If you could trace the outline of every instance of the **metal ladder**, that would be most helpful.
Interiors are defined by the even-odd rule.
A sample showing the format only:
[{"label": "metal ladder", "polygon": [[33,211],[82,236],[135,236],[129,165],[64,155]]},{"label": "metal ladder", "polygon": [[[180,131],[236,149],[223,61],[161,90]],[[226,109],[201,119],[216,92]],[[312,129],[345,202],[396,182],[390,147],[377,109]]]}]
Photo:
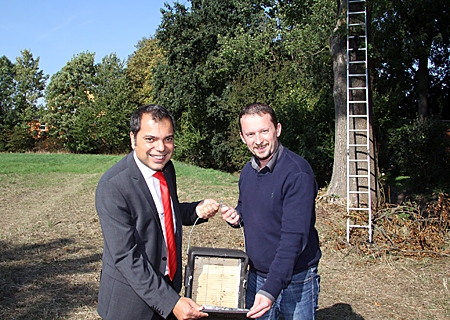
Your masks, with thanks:
[{"label": "metal ladder", "polygon": [[347,0],[347,216],[347,242],[350,242],[350,232],[352,228],[367,228],[370,242],[372,242],[372,210],[371,187],[371,174],[369,106],[368,66],[367,43],[367,13],[365,0]]}]

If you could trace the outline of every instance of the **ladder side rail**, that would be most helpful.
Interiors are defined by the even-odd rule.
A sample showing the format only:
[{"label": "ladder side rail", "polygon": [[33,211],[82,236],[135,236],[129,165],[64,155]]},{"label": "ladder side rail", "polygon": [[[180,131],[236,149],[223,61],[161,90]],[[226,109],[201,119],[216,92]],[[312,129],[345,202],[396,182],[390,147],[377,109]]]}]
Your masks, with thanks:
[{"label": "ladder side rail", "polygon": [[364,14],[365,26],[364,30],[365,32],[364,36],[365,44],[365,52],[364,50],[366,65],[366,96],[367,106],[366,104],[368,120],[367,121],[367,148],[368,170],[369,175],[368,180],[368,228],[369,242],[372,243],[372,237],[373,233],[372,226],[372,192],[371,188],[372,184],[371,170],[372,166],[370,144],[370,116],[369,93],[369,77],[368,54],[368,31],[367,27],[368,23],[367,18],[367,5],[368,4],[364,3]]},{"label": "ladder side rail", "polygon": [[[368,221],[367,225],[355,224],[351,222],[350,215],[347,219],[347,241],[349,242],[351,228],[367,228],[369,233],[369,242],[372,242],[372,216],[371,183],[370,133],[368,94],[368,74],[367,25],[366,0],[347,0],[347,82],[347,167],[347,212],[354,211],[366,211],[368,214]],[[365,96],[365,101],[351,101],[353,90],[364,90]],[[365,163],[367,174],[360,174],[358,167],[355,167],[355,174],[352,174],[350,168],[351,163]],[[365,110],[365,114],[352,114],[352,104],[357,108],[357,104],[364,104]],[[352,78],[364,78],[365,87],[353,87]],[[364,53],[364,60],[359,59],[351,61],[351,57],[350,52],[355,52],[360,51]],[[354,122],[358,118],[365,118],[365,128],[354,128]],[[359,179],[366,179],[367,185],[367,190],[360,191],[359,186]],[[358,132],[364,132],[365,138],[365,142],[357,141],[356,136]],[[365,159],[359,159],[356,155],[361,152],[359,148],[365,148],[366,155]],[[358,42],[352,43],[358,47],[353,47],[350,42],[352,40],[357,41],[360,37],[365,42],[361,48]],[[362,207],[360,195],[367,196],[367,207]],[[362,4],[364,7],[364,12],[359,5],[356,11],[351,11],[351,4]],[[362,26],[364,26],[364,34],[350,34],[351,28],[357,27],[352,31],[358,33]],[[357,195],[357,205],[353,207],[351,195]],[[352,74],[351,65],[362,65],[361,70],[358,66],[356,70]],[[352,184],[350,179],[356,179],[354,183],[357,187],[357,190],[351,190]],[[353,139],[351,144],[350,140],[351,138],[350,134],[353,134]],[[355,159],[351,159],[352,154],[355,154]]]}]

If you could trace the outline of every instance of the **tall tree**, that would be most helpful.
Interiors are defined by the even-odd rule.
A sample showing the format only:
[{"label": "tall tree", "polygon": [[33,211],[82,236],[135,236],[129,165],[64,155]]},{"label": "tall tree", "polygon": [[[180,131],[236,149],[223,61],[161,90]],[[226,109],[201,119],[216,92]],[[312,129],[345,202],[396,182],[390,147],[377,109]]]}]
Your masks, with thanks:
[{"label": "tall tree", "polygon": [[15,91],[14,76],[14,65],[5,55],[0,58],[0,123],[4,124],[5,117],[9,111],[13,110],[13,99]]},{"label": "tall tree", "polygon": [[163,58],[162,50],[158,45],[157,39],[152,38],[142,38],[136,46],[136,49],[127,61],[127,77],[133,92],[133,102],[137,105],[141,105],[155,102],[155,98],[153,95],[153,76],[155,67]]},{"label": "tall tree", "polygon": [[[450,73],[449,59],[450,45],[450,2],[443,0],[435,0],[431,6],[420,0],[398,0],[390,1],[385,0],[372,2],[373,18],[373,37],[374,47],[373,54],[377,75],[375,79],[377,91],[382,94],[390,93],[392,100],[391,109],[400,109],[403,116],[413,118],[416,114],[423,118],[430,114],[430,86],[434,83],[441,83],[442,76]],[[433,87],[434,95],[439,91],[438,87]],[[445,89],[445,84],[439,90]]]},{"label": "tall tree", "polygon": [[91,117],[92,139],[96,140],[97,152],[106,153],[124,153],[130,151],[129,132],[129,120],[133,111],[138,107],[131,99],[132,92],[127,79],[125,65],[115,54],[110,54],[102,59],[101,63],[97,65],[96,86],[94,92],[95,97],[93,105],[94,114],[93,121]]},{"label": "tall tree", "polygon": [[48,75],[44,75],[43,71],[39,69],[39,65],[40,57],[34,59],[32,53],[28,50],[21,51],[22,56],[16,58],[16,62],[14,66],[15,72],[14,79],[16,83],[15,106],[18,116],[22,121],[29,122],[37,115],[38,100],[44,97],[44,92]]},{"label": "tall tree", "polygon": [[333,171],[330,183],[327,189],[327,195],[336,195],[345,199],[347,190],[346,185],[347,174],[346,169],[347,150],[346,143],[346,118],[347,114],[346,107],[347,100],[346,95],[347,84],[346,83],[346,46],[345,23],[345,16],[346,0],[338,1],[336,25],[330,38],[330,52],[332,57],[333,63],[334,83],[333,90],[335,113],[335,135],[334,158]]},{"label": "tall tree", "polygon": [[95,85],[96,67],[94,63],[94,53],[85,52],[73,57],[63,68],[52,76],[46,91],[47,108],[46,112],[45,121],[48,126],[50,135],[59,139],[63,145],[72,151],[76,151],[83,147],[76,137],[77,131],[72,131],[73,124],[77,122],[77,118],[83,114],[79,111],[85,108],[92,108],[91,105],[94,99],[93,92]]},{"label": "tall tree", "polygon": [[14,74],[14,65],[5,55],[0,58],[0,151],[5,151],[8,137],[8,134],[11,130],[14,117],[13,113],[14,109],[14,95],[15,91]]},{"label": "tall tree", "polygon": [[48,75],[44,75],[43,71],[39,69],[39,57],[34,59],[32,53],[28,50],[22,50],[21,56],[17,57],[14,66],[14,79],[15,83],[14,104],[14,115],[15,119],[14,128],[8,143],[8,149],[16,151],[27,151],[32,149],[35,145],[35,141],[39,136],[39,131],[35,129],[35,125],[38,121],[38,106],[40,99],[44,97],[44,92]]}]

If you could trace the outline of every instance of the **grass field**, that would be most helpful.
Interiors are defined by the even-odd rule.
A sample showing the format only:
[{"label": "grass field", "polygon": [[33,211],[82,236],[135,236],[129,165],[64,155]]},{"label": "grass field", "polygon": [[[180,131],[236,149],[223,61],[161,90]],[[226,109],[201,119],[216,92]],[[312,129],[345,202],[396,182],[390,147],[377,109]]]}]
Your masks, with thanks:
[{"label": "grass field", "polygon": [[[96,310],[97,290],[101,266],[102,238],[100,227],[94,205],[94,195],[96,184],[103,172],[122,157],[115,156],[54,154],[0,154],[0,319],[99,319]],[[369,255],[358,250],[356,246],[341,246],[345,235],[345,208],[338,204],[331,204],[324,200],[317,200],[317,226],[320,235],[323,254],[319,269],[322,278],[318,319],[450,319],[450,259],[446,256],[408,257],[390,254]],[[192,201],[210,197],[232,205],[237,201],[237,176],[176,163],[180,201]],[[222,247],[243,249],[243,237],[241,231],[230,228],[218,217],[214,217],[209,223],[184,229],[184,250],[187,250],[188,237],[192,230],[191,245],[210,247]]]}]

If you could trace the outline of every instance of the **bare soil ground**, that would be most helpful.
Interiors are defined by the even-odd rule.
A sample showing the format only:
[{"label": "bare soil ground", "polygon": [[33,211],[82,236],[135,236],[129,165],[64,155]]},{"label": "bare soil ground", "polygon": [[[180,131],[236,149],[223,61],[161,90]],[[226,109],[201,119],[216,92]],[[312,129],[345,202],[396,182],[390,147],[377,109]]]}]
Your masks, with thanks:
[{"label": "bare soil ground", "polygon": [[[54,173],[45,177],[53,182],[48,183],[40,177],[21,175],[0,175],[0,319],[99,319],[96,310],[97,291],[101,266],[102,236],[94,205],[95,183],[101,175],[71,175]],[[375,242],[371,251],[369,245],[345,244],[345,208],[338,204],[332,204],[322,200],[317,204],[317,226],[320,235],[323,255],[319,268],[321,279],[320,308],[317,319],[450,319],[450,257],[445,254],[410,254],[380,249]],[[243,248],[243,237],[241,231],[230,228],[218,217],[214,217],[209,223],[184,229],[184,249],[186,250],[190,234],[190,245],[209,247]],[[212,197],[232,205],[236,204],[237,186],[223,187],[203,187],[193,186],[191,181],[179,179],[179,195],[182,201],[192,201],[203,198]],[[364,241],[365,236],[356,234],[357,241]]]}]

